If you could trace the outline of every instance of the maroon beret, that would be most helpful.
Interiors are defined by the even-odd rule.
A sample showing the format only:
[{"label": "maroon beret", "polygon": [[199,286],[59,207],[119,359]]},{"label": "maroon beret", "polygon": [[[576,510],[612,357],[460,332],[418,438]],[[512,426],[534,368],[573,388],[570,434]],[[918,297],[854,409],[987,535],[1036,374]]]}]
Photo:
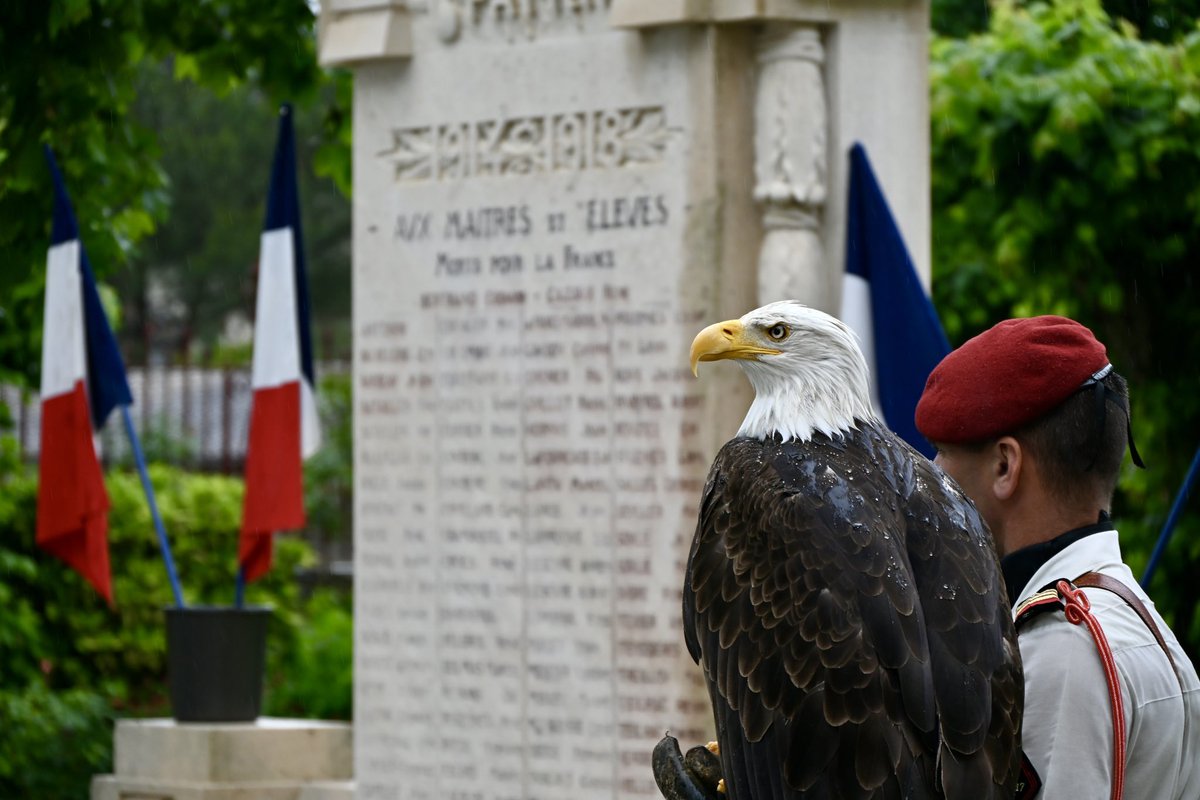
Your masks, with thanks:
[{"label": "maroon beret", "polygon": [[929,376],[914,416],[917,429],[930,441],[957,444],[977,442],[1005,435],[1046,414],[1079,390],[1085,382],[1109,363],[1104,345],[1083,325],[1061,316],[1048,316],[1006,320],[971,339],[944,358]]}]

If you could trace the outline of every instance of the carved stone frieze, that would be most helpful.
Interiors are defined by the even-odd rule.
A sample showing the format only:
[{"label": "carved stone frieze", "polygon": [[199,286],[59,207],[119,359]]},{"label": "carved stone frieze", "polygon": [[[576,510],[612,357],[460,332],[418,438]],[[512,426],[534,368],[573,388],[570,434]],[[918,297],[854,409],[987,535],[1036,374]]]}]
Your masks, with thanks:
[{"label": "carved stone frieze", "polygon": [[[481,36],[497,35],[508,38],[519,35],[523,38],[536,38],[547,26],[564,21],[582,21],[585,17],[601,13],[607,15],[611,0],[433,0],[436,4],[443,40],[448,43],[457,38],[460,28]],[[445,31],[453,31],[453,35],[447,35]]]},{"label": "carved stone frieze", "polygon": [[589,111],[400,128],[392,130],[392,146],[377,155],[392,164],[396,182],[464,179],[472,177],[520,175],[660,163],[672,136],[662,106]]}]

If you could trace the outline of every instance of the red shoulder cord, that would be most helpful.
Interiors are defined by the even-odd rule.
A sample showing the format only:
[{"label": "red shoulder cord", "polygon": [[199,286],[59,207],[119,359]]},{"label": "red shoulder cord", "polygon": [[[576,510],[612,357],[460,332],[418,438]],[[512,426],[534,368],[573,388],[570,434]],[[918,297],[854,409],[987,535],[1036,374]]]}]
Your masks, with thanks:
[{"label": "red shoulder cord", "polygon": [[1107,683],[1112,712],[1114,737],[1113,748],[1113,779],[1110,800],[1122,800],[1125,766],[1126,731],[1122,697],[1113,654],[1101,626],[1090,610],[1090,602],[1083,590],[1066,580],[1060,580],[1055,586],[1062,600],[1066,619],[1074,625],[1084,624],[1095,641],[1103,666]]}]

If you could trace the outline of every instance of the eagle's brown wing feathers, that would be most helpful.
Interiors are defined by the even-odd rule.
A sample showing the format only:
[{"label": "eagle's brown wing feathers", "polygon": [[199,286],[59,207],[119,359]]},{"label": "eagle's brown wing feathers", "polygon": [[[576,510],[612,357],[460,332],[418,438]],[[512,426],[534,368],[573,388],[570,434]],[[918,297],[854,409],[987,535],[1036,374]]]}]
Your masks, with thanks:
[{"label": "eagle's brown wing feathers", "polygon": [[973,781],[971,797],[989,796],[981,787],[1007,781],[1014,736],[997,746],[989,740],[1019,719],[1020,673],[1004,643],[1014,641],[994,553],[976,511],[960,496],[947,495],[939,472],[885,431],[866,428],[843,440],[818,437],[807,443],[735,439],[718,454],[706,488],[684,587],[684,624],[688,648],[708,677],[730,799],[938,797],[938,750],[948,791]]}]

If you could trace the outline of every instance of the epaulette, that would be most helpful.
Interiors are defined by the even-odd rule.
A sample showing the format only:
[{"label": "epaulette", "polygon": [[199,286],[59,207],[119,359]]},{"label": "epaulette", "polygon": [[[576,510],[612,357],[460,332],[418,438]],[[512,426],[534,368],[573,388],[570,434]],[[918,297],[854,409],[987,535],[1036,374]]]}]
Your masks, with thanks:
[{"label": "epaulette", "polygon": [[1016,606],[1014,610],[1014,617],[1018,631],[1022,625],[1030,619],[1048,611],[1060,611],[1064,609],[1062,598],[1052,583],[1051,585],[1030,596]]}]

